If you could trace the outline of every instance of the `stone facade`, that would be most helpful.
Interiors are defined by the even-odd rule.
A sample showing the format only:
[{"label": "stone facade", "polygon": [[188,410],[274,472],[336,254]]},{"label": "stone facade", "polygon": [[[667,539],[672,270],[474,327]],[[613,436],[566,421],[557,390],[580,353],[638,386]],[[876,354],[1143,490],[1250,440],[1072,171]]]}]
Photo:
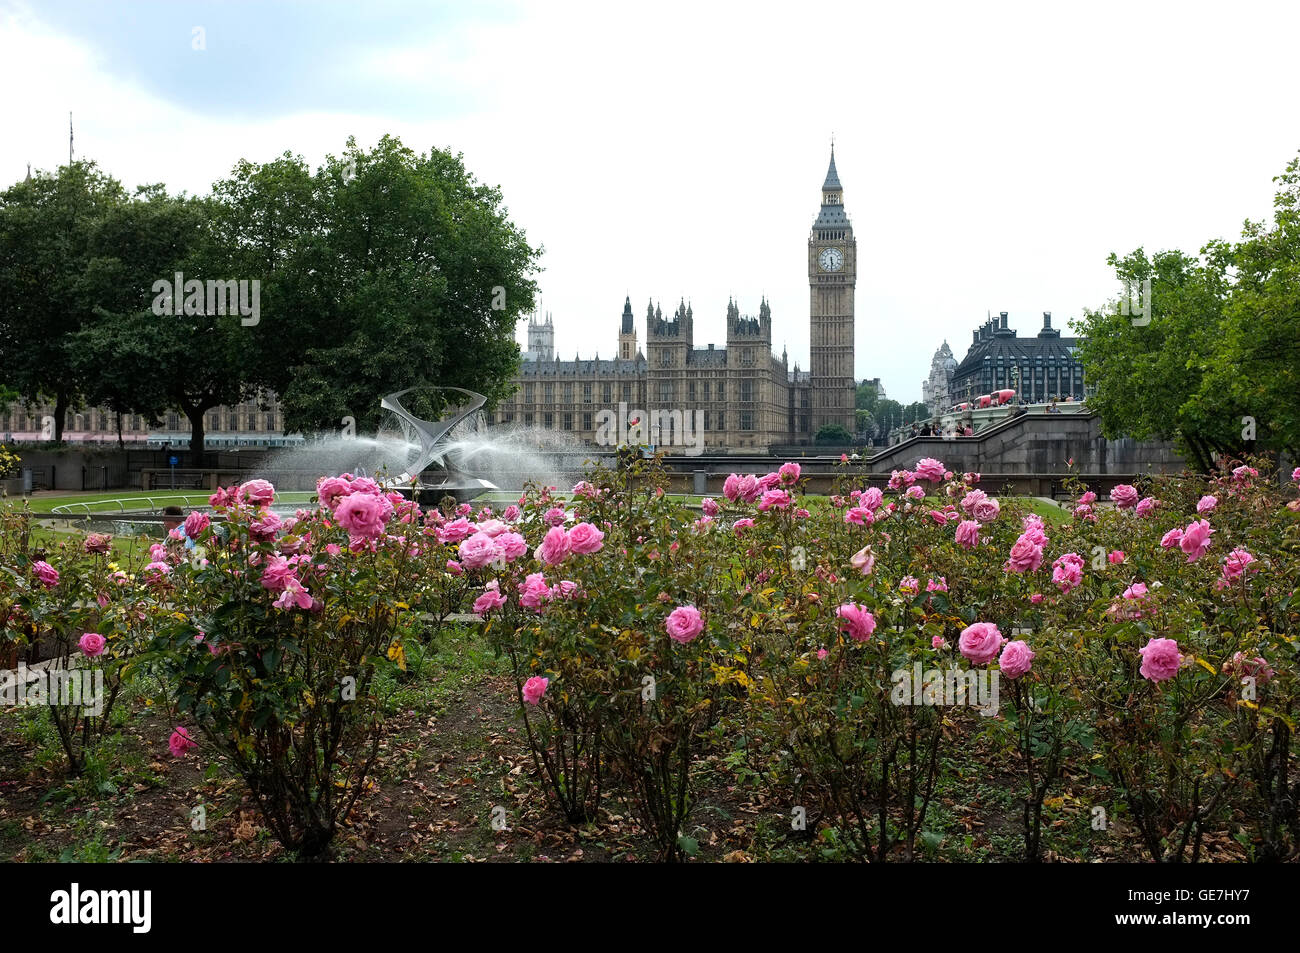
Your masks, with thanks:
[{"label": "stone facade", "polygon": [[[645,350],[639,348],[631,301],[626,298],[620,318],[616,359],[562,360],[554,353],[554,328],[551,318],[530,320],[515,394],[488,415],[489,425],[535,427],[564,432],[584,444],[603,445],[602,412],[636,416],[643,411],[654,421],[667,414],[698,423],[697,442],[704,452],[765,451],[776,445],[810,446],[822,425],[839,425],[851,434],[855,431],[854,296],[857,273],[856,242],[843,205],[843,195],[832,151],[819,214],[807,239],[810,298],[810,370],[789,367],[788,354],[774,355],[771,308],[762,298],[756,316],[742,314],[736,301],[727,302],[725,346],[695,345],[693,307],[682,298],[675,312],[665,317],[661,305],[651,300],[644,315]],[[674,434],[658,432],[643,441],[672,452],[682,444]]]},{"label": "stone facade", "polygon": [[953,372],[957,368],[957,363],[946,340],[933,356],[929,377],[922,383],[922,400],[927,406],[931,415],[937,416],[951,408],[949,397]]}]

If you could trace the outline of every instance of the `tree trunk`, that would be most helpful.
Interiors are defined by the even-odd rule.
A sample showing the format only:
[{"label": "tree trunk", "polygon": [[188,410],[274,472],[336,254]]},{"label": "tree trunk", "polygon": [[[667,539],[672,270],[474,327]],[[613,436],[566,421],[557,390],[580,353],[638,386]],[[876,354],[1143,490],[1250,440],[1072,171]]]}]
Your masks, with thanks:
[{"label": "tree trunk", "polygon": [[182,408],[189,419],[191,427],[191,435],[190,446],[191,452],[195,455],[194,466],[201,468],[204,464],[205,439],[204,416],[207,408],[184,406]]},{"label": "tree trunk", "polygon": [[69,403],[69,395],[65,392],[60,391],[56,395],[56,400],[54,418],[54,441],[61,444],[63,440],[64,424]]},{"label": "tree trunk", "polygon": [[124,443],[123,430],[122,412],[118,411],[116,414],[116,428],[119,450],[125,449]]}]

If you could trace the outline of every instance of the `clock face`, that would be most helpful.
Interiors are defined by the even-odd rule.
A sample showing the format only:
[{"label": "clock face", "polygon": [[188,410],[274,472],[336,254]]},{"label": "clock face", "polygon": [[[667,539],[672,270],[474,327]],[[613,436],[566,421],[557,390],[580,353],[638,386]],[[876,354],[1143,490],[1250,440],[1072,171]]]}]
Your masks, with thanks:
[{"label": "clock face", "polygon": [[834,272],[839,270],[843,265],[843,254],[838,248],[825,248],[819,256],[818,261],[822,270],[829,272]]}]

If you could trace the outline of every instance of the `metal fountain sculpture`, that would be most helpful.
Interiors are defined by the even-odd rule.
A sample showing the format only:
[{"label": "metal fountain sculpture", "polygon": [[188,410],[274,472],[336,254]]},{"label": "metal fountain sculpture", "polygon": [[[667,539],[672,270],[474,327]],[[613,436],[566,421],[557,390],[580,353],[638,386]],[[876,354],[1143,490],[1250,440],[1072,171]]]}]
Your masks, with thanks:
[{"label": "metal fountain sculpture", "polygon": [[[491,482],[462,473],[448,457],[447,435],[456,427],[471,418],[487,401],[483,395],[462,388],[450,387],[430,387],[426,388],[409,388],[381,398],[381,407],[391,413],[399,422],[407,442],[413,449],[408,453],[406,470],[396,479],[402,492],[408,492],[422,504],[434,503],[449,494],[462,503],[497,487]],[[469,400],[453,406],[441,419],[430,421],[419,418],[403,402],[403,397],[415,391],[452,391],[464,395]],[[426,471],[442,480],[428,482],[423,480]]]}]

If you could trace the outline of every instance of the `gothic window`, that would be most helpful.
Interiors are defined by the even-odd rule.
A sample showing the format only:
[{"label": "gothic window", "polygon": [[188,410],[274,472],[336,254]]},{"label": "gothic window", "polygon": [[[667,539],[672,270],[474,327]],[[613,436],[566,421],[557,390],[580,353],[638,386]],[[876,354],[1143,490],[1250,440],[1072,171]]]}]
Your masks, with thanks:
[{"label": "gothic window", "polygon": [[567,403],[571,403],[573,399],[573,386],[572,382],[565,382],[563,386],[563,400]]},{"label": "gothic window", "polygon": [[603,402],[607,404],[612,403],[612,384],[608,383],[603,383]]},{"label": "gothic window", "polygon": [[745,411],[740,412],[740,430],[745,431],[753,430],[752,417],[751,412]]},{"label": "gothic window", "polygon": [[593,428],[593,415],[589,411],[582,414],[582,429],[585,431],[591,431]]},{"label": "gothic window", "polygon": [[593,384],[589,382],[584,382],[583,387],[583,403],[591,403],[593,398]]},{"label": "gothic window", "polygon": [[567,412],[563,414],[563,429],[570,432],[573,428],[573,414]]},{"label": "gothic window", "polygon": [[743,402],[748,402],[753,400],[752,385],[752,380],[745,379],[740,382],[740,400]]},{"label": "gothic window", "polygon": [[534,423],[534,413],[526,413],[524,417],[524,421],[525,425],[531,427]]},{"label": "gothic window", "polygon": [[547,403],[552,403],[554,400],[554,384],[551,382],[545,382],[543,385],[543,400]]},{"label": "gothic window", "polygon": [[525,384],[524,396],[525,402],[530,404],[534,402],[534,385],[530,383]]},{"label": "gothic window", "polygon": [[695,381],[690,381],[688,384],[688,399],[693,403],[696,399],[696,385]]},{"label": "gothic window", "polygon": [[548,429],[552,429],[554,425],[554,413],[548,412],[543,414],[543,426]]},{"label": "gothic window", "polygon": [[659,401],[667,403],[673,400],[673,381],[660,381],[660,386]]},{"label": "gothic window", "polygon": [[631,400],[631,383],[623,383],[621,387],[621,399],[626,402]]}]

